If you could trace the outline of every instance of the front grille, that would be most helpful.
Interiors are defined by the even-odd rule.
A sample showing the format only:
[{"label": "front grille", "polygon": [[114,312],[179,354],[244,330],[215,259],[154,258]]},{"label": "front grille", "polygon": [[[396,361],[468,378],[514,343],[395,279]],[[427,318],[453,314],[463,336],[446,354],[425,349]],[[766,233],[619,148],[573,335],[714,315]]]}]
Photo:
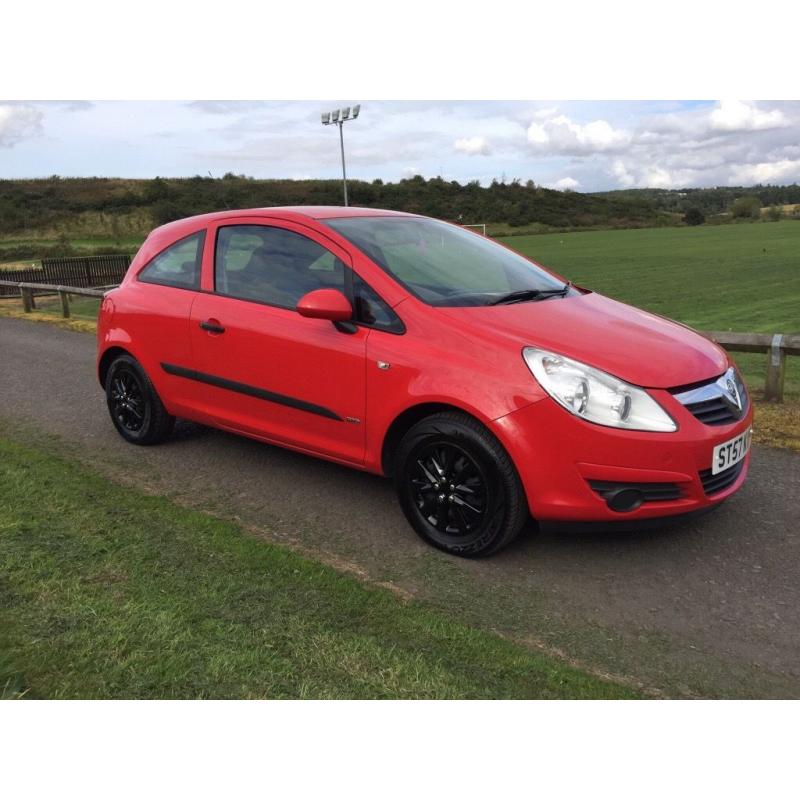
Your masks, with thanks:
[{"label": "front grille", "polygon": [[731,486],[739,476],[744,466],[744,460],[712,476],[712,469],[703,470],[698,473],[706,495],[712,495],[723,491]]},{"label": "front grille", "polygon": [[678,484],[663,482],[650,482],[636,483],[588,480],[590,487],[604,498],[613,493],[622,490],[636,490],[642,493],[642,502],[659,502],[677,500],[682,496],[682,492]]},{"label": "front grille", "polygon": [[735,369],[731,367],[721,376],[711,381],[689,387],[672,389],[673,396],[697,419],[704,424],[713,426],[730,424],[742,418],[747,411],[749,403],[746,387]]},{"label": "front grille", "polygon": [[708,400],[686,404],[686,408],[700,421],[708,425],[717,425],[728,424],[738,419],[731,408],[724,401],[721,396]]}]

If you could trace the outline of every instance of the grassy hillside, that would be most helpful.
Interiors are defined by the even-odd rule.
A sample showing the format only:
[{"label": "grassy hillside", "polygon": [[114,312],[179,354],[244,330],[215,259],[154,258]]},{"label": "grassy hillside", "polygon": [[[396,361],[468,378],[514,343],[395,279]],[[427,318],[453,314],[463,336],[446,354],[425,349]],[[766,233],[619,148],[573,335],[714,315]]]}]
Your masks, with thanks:
[{"label": "grassy hillside", "polygon": [[784,212],[791,213],[796,204],[800,204],[800,184],[782,186],[760,185],[752,187],[731,187],[687,188],[674,190],[660,189],[628,189],[597,193],[598,196],[608,199],[624,198],[633,202],[642,202],[658,209],[682,214],[690,208],[696,208],[708,215],[722,214],[728,211],[738,198],[749,196],[758,198],[762,207],[779,206],[784,208]]},{"label": "grassy hillside", "polygon": [[[42,250],[73,248],[80,250],[131,249],[156,225],[193,214],[222,209],[290,205],[340,205],[342,184],[337,180],[257,180],[228,174],[219,180],[206,177],[142,180],[86,178],[0,181],[0,261],[54,254]],[[545,230],[608,227],[638,227],[676,223],[674,215],[658,212],[646,201],[554,191],[516,182],[482,187],[476,182],[463,185],[438,178],[427,180],[417,177],[395,183],[349,181],[350,204],[408,211],[466,223],[500,221],[511,229]]]}]

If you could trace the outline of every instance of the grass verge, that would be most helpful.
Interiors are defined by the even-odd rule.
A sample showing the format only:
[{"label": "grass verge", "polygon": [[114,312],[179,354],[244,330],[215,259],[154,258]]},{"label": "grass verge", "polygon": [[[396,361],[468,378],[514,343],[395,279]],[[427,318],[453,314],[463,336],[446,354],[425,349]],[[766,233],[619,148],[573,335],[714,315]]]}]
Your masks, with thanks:
[{"label": "grass verge", "polygon": [[405,603],[389,591],[366,586],[354,578],[281,547],[248,537],[236,525],[176,506],[168,500],[123,487],[48,452],[0,439],[0,689],[5,697],[94,698],[623,698],[635,696],[630,689],[582,672],[553,658],[458,623],[415,602]]},{"label": "grass verge", "polygon": [[41,308],[37,299],[37,310],[26,313],[14,300],[1,300],[0,305],[0,316],[50,324],[61,328],[88,333],[96,334],[96,320],[75,317],[65,318],[60,314],[60,305],[58,313],[53,309],[47,307]]}]

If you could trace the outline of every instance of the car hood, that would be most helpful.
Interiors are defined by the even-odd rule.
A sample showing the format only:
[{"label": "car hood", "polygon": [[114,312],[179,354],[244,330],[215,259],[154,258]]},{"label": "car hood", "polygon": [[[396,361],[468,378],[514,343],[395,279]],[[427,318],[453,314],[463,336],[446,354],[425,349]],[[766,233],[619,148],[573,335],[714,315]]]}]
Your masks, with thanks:
[{"label": "car hood", "polygon": [[589,364],[635,385],[652,388],[672,388],[716,377],[727,369],[727,356],[720,347],[687,327],[595,293],[507,305],[480,307],[439,308],[446,316],[469,327],[476,325],[484,329],[483,333],[502,337],[519,347],[536,346]]}]

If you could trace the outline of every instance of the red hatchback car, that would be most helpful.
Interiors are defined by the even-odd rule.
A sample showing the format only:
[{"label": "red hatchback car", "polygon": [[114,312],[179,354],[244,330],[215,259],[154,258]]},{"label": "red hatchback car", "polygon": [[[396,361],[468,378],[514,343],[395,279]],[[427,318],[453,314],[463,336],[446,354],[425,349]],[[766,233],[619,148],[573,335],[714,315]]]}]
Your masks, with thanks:
[{"label": "red hatchback car", "polygon": [[587,522],[643,521],[713,508],[739,489],[747,473],[752,416],[747,390],[724,350],[686,327],[573,285],[495,241],[451,224],[416,215],[350,207],[301,207],[228,211],[184,219],[153,230],[137,254],[121,286],[105,295],[98,326],[98,372],[114,425],[128,442],[148,445],[168,437],[177,416],[394,478],[401,507],[413,528],[431,544],[464,557],[490,554],[511,541],[531,514],[538,521]]}]

